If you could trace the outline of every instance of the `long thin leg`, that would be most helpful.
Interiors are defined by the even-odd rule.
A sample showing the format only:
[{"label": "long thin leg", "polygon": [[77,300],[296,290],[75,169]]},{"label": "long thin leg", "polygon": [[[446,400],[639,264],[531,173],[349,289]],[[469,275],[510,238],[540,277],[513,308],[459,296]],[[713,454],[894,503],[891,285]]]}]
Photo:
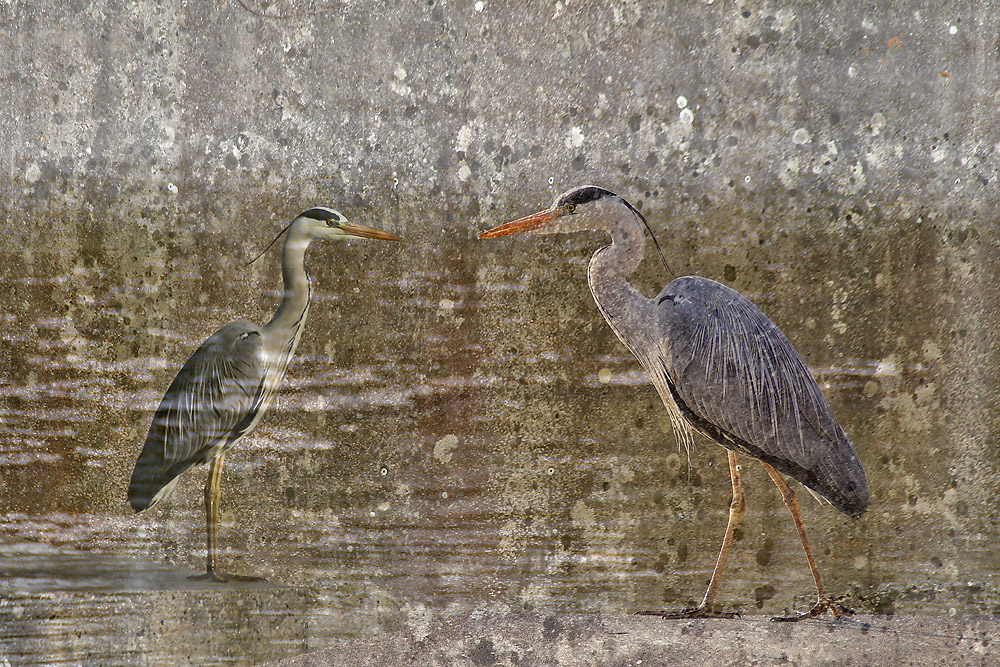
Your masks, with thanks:
[{"label": "long thin leg", "polygon": [[736,453],[729,450],[728,455],[732,484],[732,498],[727,529],[714,571],[700,607],[705,610],[710,611],[713,604],[732,543],[745,512],[745,502],[739,470]]},{"label": "long thin leg", "polygon": [[834,616],[839,619],[842,613],[852,613],[846,608],[829,598],[825,591],[819,571],[810,549],[800,511],[800,507],[794,492],[778,471],[768,464],[761,461],[763,466],[779,490],[785,503],[791,514],[810,568],[817,591],[818,601],[809,612],[789,617],[776,617],[771,620],[778,621],[795,621],[814,617],[829,609]]},{"label": "long thin leg", "polygon": [[725,612],[715,612],[712,608],[735,533],[742,520],[745,510],[745,503],[736,452],[729,451],[728,456],[733,492],[726,533],[718,556],[716,565],[702,601],[699,606],[675,612],[663,611],[640,611],[637,615],[652,615],[670,618],[715,617],[731,618],[736,617],[737,613]]},{"label": "long thin leg", "polygon": [[205,488],[205,499],[207,530],[207,562],[205,574],[190,577],[190,579],[202,581],[226,582],[231,581],[262,581],[260,577],[254,577],[228,574],[217,570],[218,530],[221,500],[221,481],[225,452],[212,459],[208,477]]},{"label": "long thin leg", "polygon": [[221,500],[221,477],[225,456],[223,452],[212,461],[208,480],[206,484],[205,495],[207,522],[207,574],[214,574],[217,561],[218,537],[218,530]]},{"label": "long thin leg", "polygon": [[221,493],[221,475],[225,457],[225,453],[221,453],[212,460],[204,491],[206,516],[207,550],[207,557],[206,574],[190,578],[192,579],[223,582],[228,580],[216,574],[218,533]]}]

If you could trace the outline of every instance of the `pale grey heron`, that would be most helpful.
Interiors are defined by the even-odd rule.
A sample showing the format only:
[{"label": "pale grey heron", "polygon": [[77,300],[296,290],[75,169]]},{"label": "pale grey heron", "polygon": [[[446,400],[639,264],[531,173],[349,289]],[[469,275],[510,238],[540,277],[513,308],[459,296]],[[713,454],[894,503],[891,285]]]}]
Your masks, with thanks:
[{"label": "pale grey heron", "polygon": [[283,378],[299,342],[310,305],[311,285],[304,264],[305,251],[313,240],[334,240],[354,237],[401,241],[395,234],[349,222],[341,213],[326,207],[313,207],[298,215],[275,239],[287,234],[282,251],[283,297],[272,319],[262,327],[245,320],[228,324],[207,339],[182,367],[159,404],[131,478],[127,497],[134,511],[143,511],[169,495],[182,472],[195,464],[211,462],[205,493],[207,525],[207,573],[195,578],[216,581],[256,579],[220,573],[216,568],[221,474],[226,453],[257,426]]},{"label": "pale grey heron", "polygon": [[599,309],[613,331],[647,371],[667,411],[678,440],[688,447],[696,431],[727,449],[733,492],[726,534],[704,598],[698,606],[680,611],[639,612],[671,618],[735,615],[715,611],[713,605],[727,556],[745,507],[737,457],[740,453],[758,459],[779,489],[795,523],[817,590],[818,602],[806,613],[774,620],[798,620],[815,616],[828,609],[837,617],[846,610],[827,595],[806,538],[797,499],[782,475],[789,475],[851,517],[859,517],[870,504],[865,473],[854,448],[803,361],[784,334],[747,297],[717,282],[697,276],[681,277],[669,283],[654,299],[647,298],[627,281],[643,260],[645,219],[628,201],[600,187],[581,186],[558,196],[550,208],[481,233],[479,239],[523,232],[554,233],[593,230],[610,233],[613,243],[596,251],[589,264],[588,283]]}]

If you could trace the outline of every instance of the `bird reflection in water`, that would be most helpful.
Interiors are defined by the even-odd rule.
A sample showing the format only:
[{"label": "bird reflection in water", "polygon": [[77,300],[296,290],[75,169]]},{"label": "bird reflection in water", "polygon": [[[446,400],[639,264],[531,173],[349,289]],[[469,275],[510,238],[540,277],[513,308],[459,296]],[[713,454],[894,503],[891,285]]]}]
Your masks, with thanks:
[{"label": "bird reflection in water", "polygon": [[165,394],[155,414],[143,448],[136,463],[128,491],[128,501],[136,512],[144,511],[169,495],[181,474],[194,464],[211,463],[205,490],[207,526],[207,572],[193,579],[213,581],[254,581],[260,578],[226,574],[217,568],[218,531],[222,467],[227,452],[254,429],[272,401],[298,345],[310,306],[311,286],[304,264],[305,251],[312,241],[357,238],[400,240],[395,234],[349,222],[341,213],[326,207],[314,207],[300,214],[277,237],[287,234],[282,251],[283,299],[271,320],[263,326],[244,321],[228,324],[207,339],[182,367]]}]

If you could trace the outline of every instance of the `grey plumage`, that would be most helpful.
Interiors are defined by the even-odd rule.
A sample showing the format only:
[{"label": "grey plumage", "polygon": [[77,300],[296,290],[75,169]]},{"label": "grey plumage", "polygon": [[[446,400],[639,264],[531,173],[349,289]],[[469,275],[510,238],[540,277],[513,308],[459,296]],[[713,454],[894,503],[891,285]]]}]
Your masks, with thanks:
[{"label": "grey plumage", "polygon": [[207,579],[222,580],[235,577],[214,572],[222,463],[227,452],[256,427],[283,379],[300,340],[310,306],[311,284],[304,266],[305,251],[313,240],[328,240],[352,237],[400,240],[394,234],[348,222],[341,213],[325,207],[314,207],[298,215],[275,239],[286,233],[282,253],[283,299],[271,320],[263,326],[243,321],[227,324],[206,340],[182,367],[166,392],[154,416],[142,450],[133,471],[127,497],[135,512],[145,510],[169,495],[181,474],[194,464],[212,462],[206,490],[208,549]]},{"label": "grey plumage", "polygon": [[210,462],[216,455],[229,449],[252,429],[265,403],[265,364],[262,328],[248,322],[236,322],[227,325],[207,339],[184,365],[169,387],[155,414],[143,448],[132,475],[128,499],[135,512],[144,510],[168,495],[178,476],[194,464]]},{"label": "grey plumage", "polygon": [[669,393],[691,426],[721,445],[766,462],[820,494],[846,515],[859,516],[869,504],[869,495],[864,471],[851,441],[840,426],[819,387],[800,356],[779,328],[743,295],[717,282],[690,275],[670,282],[657,297],[655,326],[662,371]]}]

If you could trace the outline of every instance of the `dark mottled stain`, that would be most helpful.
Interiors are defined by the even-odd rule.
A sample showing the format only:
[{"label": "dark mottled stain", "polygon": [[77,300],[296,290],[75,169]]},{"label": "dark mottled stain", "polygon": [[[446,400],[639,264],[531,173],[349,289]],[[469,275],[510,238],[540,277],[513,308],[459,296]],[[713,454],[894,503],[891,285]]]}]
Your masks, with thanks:
[{"label": "dark mottled stain", "polygon": [[668,564],[669,566],[670,556],[666,553],[662,553],[653,565],[653,569],[656,573],[661,574],[666,571]]},{"label": "dark mottled stain", "polygon": [[475,665],[483,665],[485,666],[497,664],[497,658],[492,640],[488,638],[483,638],[470,653],[470,658]]},{"label": "dark mottled stain", "polygon": [[543,622],[543,638],[547,640],[554,640],[559,637],[562,632],[562,624],[553,616],[547,616]]},{"label": "dark mottled stain", "polygon": [[889,593],[882,595],[877,599],[872,607],[872,611],[877,614],[892,615],[894,614],[894,596]]},{"label": "dark mottled stain", "polygon": [[774,29],[768,29],[761,32],[761,40],[766,43],[775,43],[779,41],[781,37],[781,33]]},{"label": "dark mottled stain", "polygon": [[770,538],[766,538],[762,547],[756,552],[756,562],[763,567],[769,564],[773,555],[774,544],[774,540]]},{"label": "dark mottled stain", "polygon": [[762,585],[754,590],[754,597],[756,602],[757,608],[762,608],[765,601],[770,600],[776,593],[775,588],[769,584]]}]

